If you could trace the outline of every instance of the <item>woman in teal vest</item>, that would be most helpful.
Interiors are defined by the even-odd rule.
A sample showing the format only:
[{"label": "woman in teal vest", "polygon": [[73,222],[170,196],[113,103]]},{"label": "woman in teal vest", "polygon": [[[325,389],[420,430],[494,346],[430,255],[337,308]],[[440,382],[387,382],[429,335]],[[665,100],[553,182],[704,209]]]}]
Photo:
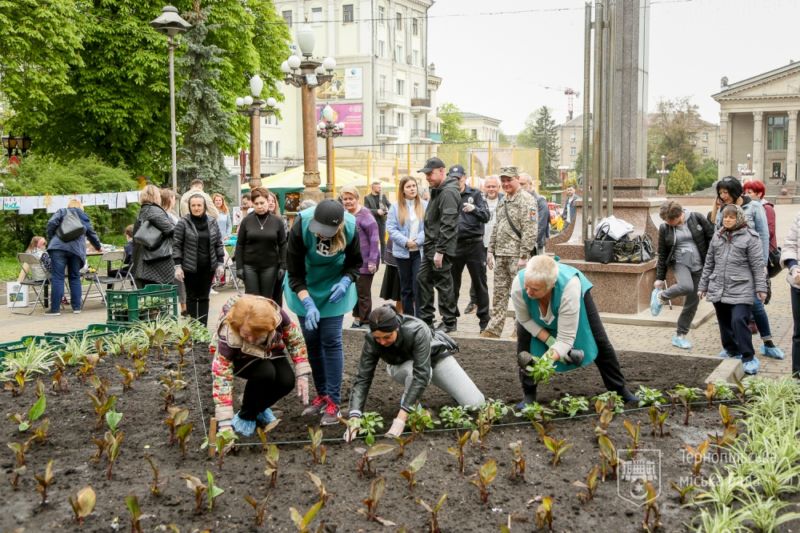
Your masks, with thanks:
[{"label": "woman in teal vest", "polygon": [[330,425],[338,423],[343,366],[342,327],[344,314],[351,312],[358,298],[354,282],[362,263],[354,216],[345,212],[343,205],[334,200],[324,200],[320,204],[298,213],[289,235],[287,259],[288,275],[283,283],[287,306],[298,316],[307,349],[317,396],[303,412],[303,416],[322,415],[320,425]]},{"label": "woman in teal vest", "polygon": [[522,405],[536,401],[536,386],[525,370],[534,357],[546,356],[556,360],[556,370],[561,373],[596,363],[607,390],[616,392],[627,402],[638,402],[638,398],[628,390],[614,349],[610,342],[590,293],[592,284],[580,271],[570,266],[558,263],[552,257],[541,255],[530,259],[525,269],[519,272],[512,283],[511,296],[516,314],[518,359],[524,396]]}]

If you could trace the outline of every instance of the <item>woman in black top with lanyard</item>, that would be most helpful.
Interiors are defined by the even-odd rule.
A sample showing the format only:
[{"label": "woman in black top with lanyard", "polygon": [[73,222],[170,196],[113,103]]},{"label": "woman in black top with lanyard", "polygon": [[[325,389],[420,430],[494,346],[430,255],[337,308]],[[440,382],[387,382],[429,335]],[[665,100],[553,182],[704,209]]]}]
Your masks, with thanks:
[{"label": "woman in black top with lanyard", "polygon": [[235,255],[237,275],[245,281],[245,293],[271,298],[279,275],[280,265],[285,264],[287,236],[284,224],[280,217],[270,213],[268,208],[269,192],[266,188],[258,187],[251,191],[253,211],[244,218],[239,227]]}]

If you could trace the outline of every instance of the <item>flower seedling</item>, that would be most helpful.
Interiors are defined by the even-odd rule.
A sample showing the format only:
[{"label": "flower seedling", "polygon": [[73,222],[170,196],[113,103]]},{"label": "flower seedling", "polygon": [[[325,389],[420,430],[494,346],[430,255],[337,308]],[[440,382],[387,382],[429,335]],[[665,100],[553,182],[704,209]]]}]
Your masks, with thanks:
[{"label": "flower seedling", "polygon": [[528,365],[525,369],[528,374],[536,384],[548,384],[556,372],[555,362],[550,357],[542,356],[540,357],[534,357],[532,364]]},{"label": "flower seedling", "polygon": [[685,445],[686,450],[691,457],[692,461],[692,465],[691,469],[694,477],[699,477],[704,462],[705,456],[710,444],[710,440],[706,439],[694,448],[689,445]]},{"label": "flower seedling", "polygon": [[672,489],[678,493],[679,501],[680,504],[683,505],[687,502],[687,498],[690,493],[698,489],[698,487],[692,483],[688,483],[684,485],[680,485],[672,480],[671,485]]},{"label": "flower seedling", "polygon": [[614,416],[614,412],[609,408],[607,404],[603,403],[603,407],[599,415],[598,420],[598,424],[595,428],[595,434],[598,436],[607,434],[609,425],[612,421]]},{"label": "flower seedling", "polygon": [[714,384],[715,386],[715,399],[721,401],[727,401],[732,400],[736,397],[734,390],[727,382],[719,381]]},{"label": "flower seedling", "polygon": [[9,415],[9,419],[15,422],[18,426],[17,428],[19,432],[25,432],[31,427],[32,423],[39,419],[44,414],[46,407],[46,397],[42,389],[42,394],[40,394],[37,400],[31,407],[26,415],[16,414]]},{"label": "flower seedling", "polygon": [[669,411],[664,411],[662,412],[660,408],[654,405],[651,405],[648,410],[649,419],[652,427],[651,434],[654,437],[658,431],[658,436],[662,438],[666,435],[669,435],[669,432],[665,433],[664,430],[664,425],[669,415]]},{"label": "flower seedling", "polygon": [[53,482],[53,461],[52,459],[48,461],[45,471],[43,475],[34,474],[37,483],[36,490],[41,494],[41,505],[45,505],[47,500],[47,492],[48,488]]},{"label": "flower seedling", "polygon": [[677,398],[684,407],[685,411],[684,425],[689,425],[689,420],[691,413],[691,404],[699,399],[698,389],[691,387],[686,387],[682,385],[677,385],[673,391],[674,396]]},{"label": "flower seedling", "polygon": [[550,496],[545,496],[543,497],[538,497],[532,501],[540,501],[539,505],[536,510],[535,515],[535,521],[538,529],[542,529],[546,527],[548,531],[553,531],[552,523],[553,525],[553,498]]},{"label": "flower seedling", "polygon": [[602,435],[598,437],[598,444],[600,449],[601,461],[601,478],[604,482],[609,472],[613,478],[616,478],[619,462],[616,449],[610,438],[606,435]]},{"label": "flower seedling", "polygon": [[350,427],[356,427],[358,430],[358,435],[364,437],[364,441],[367,446],[374,446],[376,433],[384,427],[384,422],[383,418],[379,413],[373,412],[364,412],[361,417],[357,417],[351,418],[348,422],[348,424],[358,424]]},{"label": "flower seedling", "polygon": [[502,419],[511,409],[501,401],[489,399],[479,408],[476,420],[476,429],[472,432],[471,437],[473,444],[479,444],[481,449],[485,449],[484,442],[486,437],[491,430],[494,423]]},{"label": "flower seedling", "polygon": [[580,396],[574,397],[566,393],[562,398],[551,402],[551,406],[555,409],[571,418],[575,416],[580,412],[584,412],[589,410],[588,400],[584,397]]},{"label": "flower seedling", "polygon": [[638,407],[650,406],[654,406],[658,407],[664,404],[666,400],[663,394],[659,389],[651,388],[640,385],[636,393],[636,395],[639,399]]},{"label": "flower seedling", "polygon": [[167,409],[167,416],[164,421],[164,424],[168,426],[169,432],[169,439],[168,444],[173,445],[176,441],[176,429],[188,419],[190,410],[173,406]]},{"label": "flower seedling", "polygon": [[719,404],[719,411],[722,423],[724,428],[727,429],[731,427],[736,427],[736,423],[734,415],[730,411],[727,405],[723,404]]},{"label": "flower seedling", "polygon": [[457,439],[457,445],[455,446],[448,447],[447,452],[458,459],[459,471],[463,475],[465,471],[465,461],[464,448],[470,437],[470,432],[458,433],[456,433]]},{"label": "flower seedling", "polygon": [[178,377],[174,371],[169,371],[168,373],[160,378],[162,390],[161,395],[164,401],[164,410],[167,411],[170,406],[175,402],[175,396],[176,392],[181,390],[186,387],[186,382]]},{"label": "flower seedling", "polygon": [[715,432],[714,435],[708,434],[709,439],[716,449],[715,457],[716,455],[718,457],[722,449],[729,447],[735,443],[738,433],[736,426],[729,426],[724,429],[722,436]]},{"label": "flower seedling", "polygon": [[94,376],[95,372],[96,366],[100,359],[99,355],[95,353],[87,353],[82,359],[83,364],[81,366],[78,370],[78,375],[82,382],[85,382],[86,379]]},{"label": "flower seedling", "polygon": [[14,452],[15,456],[16,466],[24,466],[26,463],[25,454],[28,450],[30,445],[28,440],[27,442],[21,443],[12,442],[7,444],[10,449]]},{"label": "flower seedling", "polygon": [[628,451],[630,458],[635,458],[638,451],[640,441],[641,429],[641,424],[638,420],[635,425],[628,420],[624,420],[623,424],[626,430],[631,438],[631,445]]},{"label": "flower seedling", "polygon": [[328,500],[331,498],[331,494],[327,490],[320,478],[311,472],[306,472],[312,482],[318,490],[319,500],[323,506],[327,504]]},{"label": "flower seedling", "polygon": [[131,533],[144,533],[141,524],[141,519],[142,515],[137,495],[130,495],[125,498],[126,506],[130,514],[131,526]]},{"label": "flower seedling", "polygon": [[372,459],[391,452],[394,450],[394,446],[387,444],[377,444],[366,449],[362,448],[356,448],[355,451],[361,454],[357,462],[357,470],[360,478],[361,477],[365,476],[372,477],[377,473],[372,466]]},{"label": "flower seedling", "polygon": [[703,393],[706,398],[708,403],[708,407],[711,408],[713,404],[713,402],[716,397],[716,385],[713,383],[708,383]]},{"label": "flower seedling", "polygon": [[652,483],[648,479],[645,483],[646,498],[645,505],[645,514],[642,526],[643,530],[649,533],[657,530],[662,527],[660,519],[661,514],[657,502],[657,493]]},{"label": "flower seedling", "polygon": [[496,477],[497,471],[496,461],[491,459],[482,465],[481,465],[474,479],[473,478],[470,482],[479,488],[481,501],[485,504],[488,503],[489,494],[489,487]]},{"label": "flower seedling", "polygon": [[218,459],[217,460],[218,468],[221,470],[223,466],[225,456],[233,449],[235,443],[239,436],[229,427],[227,427],[221,431],[218,431],[216,435],[215,442],[216,450]]},{"label": "flower seedling", "polygon": [[426,409],[419,404],[408,414],[407,425],[415,435],[419,435],[426,430],[434,428],[434,421],[429,410]]},{"label": "flower seedling", "polygon": [[566,439],[559,440],[546,435],[543,439],[544,444],[553,455],[552,462],[552,466],[557,466],[560,462],[563,455],[568,449],[572,447],[572,444],[568,444]]},{"label": "flower seedling", "polygon": [[408,468],[400,473],[408,482],[409,491],[413,491],[416,484],[416,473],[425,465],[427,458],[427,450],[424,450],[419,454],[409,463]]},{"label": "flower seedling", "polygon": [[124,432],[121,431],[114,433],[108,430],[105,434],[106,447],[105,449],[108,462],[107,469],[107,479],[112,479],[112,472],[113,466],[118,457],[121,450],[121,445],[124,438]]},{"label": "flower seedling", "polygon": [[519,440],[514,442],[509,443],[509,447],[512,453],[512,471],[510,475],[510,480],[515,480],[519,478],[523,480],[525,476],[526,462],[523,451],[522,445],[522,441]]},{"label": "flower seedling", "polygon": [[440,409],[439,418],[442,422],[445,428],[460,429],[472,429],[474,426],[473,420],[466,406],[445,406]]},{"label": "flower seedling", "polygon": [[96,501],[96,494],[91,486],[87,486],[82,489],[74,496],[69,496],[69,502],[72,508],[78,523],[82,525],[85,518],[93,512]]},{"label": "flower seedling", "polygon": [[191,432],[193,428],[193,423],[189,422],[180,425],[177,429],[176,433],[176,437],[178,441],[181,452],[182,458],[186,458],[187,449],[187,445]]},{"label": "flower seedling", "polygon": [[49,428],[49,419],[44,417],[34,429],[33,433],[28,442],[35,442],[38,444],[42,444],[46,442],[48,436]]},{"label": "flower seedling", "polygon": [[601,414],[602,410],[605,408],[612,410],[614,414],[620,414],[624,412],[624,402],[621,396],[616,391],[608,391],[604,393],[593,397],[592,399],[595,403],[595,409],[598,414]]},{"label": "flower seedling", "polygon": [[[297,529],[298,533],[310,533],[310,529],[309,526],[318,513],[322,506],[322,501],[315,503],[304,515],[301,515],[299,511],[293,507],[290,507],[290,516]],[[363,511],[361,508],[359,512]]]},{"label": "flower seedling", "polygon": [[274,444],[269,444],[265,455],[266,467],[264,473],[269,479],[269,485],[272,489],[276,487],[278,474],[279,448]]},{"label": "flower seedling", "polygon": [[524,417],[529,420],[539,435],[541,440],[547,433],[547,423],[552,417],[552,411],[548,408],[536,402],[531,402],[533,403],[526,404],[521,411],[515,413],[515,416]]},{"label": "flower seedling", "polygon": [[198,478],[191,475],[185,474],[181,476],[186,482],[187,488],[194,493],[195,499],[195,513],[202,513],[203,499],[208,487]]},{"label": "flower seedling", "polygon": [[434,507],[430,507],[424,500],[420,499],[417,500],[418,504],[422,506],[429,514],[429,526],[428,533],[441,533],[441,529],[439,527],[438,518],[438,514],[443,506],[447,498],[447,493],[444,492]]},{"label": "flower seedling", "polygon": [[579,481],[573,482],[573,485],[586,490],[578,493],[578,497],[581,502],[585,504],[593,499],[595,493],[597,488],[600,474],[600,466],[594,465],[587,475],[585,482]]},{"label": "flower seedling", "polygon": [[309,427],[308,431],[310,439],[310,445],[303,447],[310,452],[314,464],[324,464],[327,457],[327,447],[322,443],[323,437],[323,432],[319,427],[315,428]]},{"label": "flower seedling", "polygon": [[96,423],[96,428],[100,428],[102,426],[105,415],[114,408],[117,400],[116,396],[112,396],[105,398],[100,398],[91,393],[87,393],[90,398],[91,398],[97,418]]},{"label": "flower seedling", "polygon": [[394,440],[397,445],[397,453],[396,458],[404,457],[406,447],[416,439],[416,434],[412,433],[406,437],[400,436],[395,437]]},{"label": "flower seedling", "polygon": [[135,372],[121,365],[116,365],[117,370],[122,375],[122,380],[123,392],[127,391],[132,389],[132,385],[137,377]]},{"label": "flower seedling", "polygon": [[159,471],[157,467],[149,453],[145,455],[145,459],[148,463],[151,469],[153,476],[152,480],[149,487],[150,491],[153,496],[161,496],[161,491],[160,487],[161,483],[159,479]]},{"label": "flower seedling", "polygon": [[[382,476],[372,481],[370,487],[370,493],[368,498],[363,500],[363,502],[367,509],[359,508],[358,512],[366,516],[368,520],[377,522],[384,526],[394,526],[396,524],[377,515],[377,508],[385,490],[385,480]],[[322,504],[319,501],[317,505]]]},{"label": "flower seedling", "polygon": [[260,501],[249,495],[245,495],[244,498],[246,502],[252,506],[255,513],[255,525],[258,527],[262,526],[266,517],[267,508],[267,504],[269,496],[265,497]]},{"label": "flower seedling", "polygon": [[269,433],[277,427],[280,423],[282,419],[276,419],[263,428],[257,426],[256,432],[262,445],[262,451],[267,452],[268,450],[268,439]]},{"label": "flower seedling", "polygon": [[214,484],[214,479],[213,475],[210,470],[207,470],[207,489],[206,494],[208,502],[208,510],[211,511],[213,510],[214,502],[220,495],[224,493],[224,489],[219,487]]}]

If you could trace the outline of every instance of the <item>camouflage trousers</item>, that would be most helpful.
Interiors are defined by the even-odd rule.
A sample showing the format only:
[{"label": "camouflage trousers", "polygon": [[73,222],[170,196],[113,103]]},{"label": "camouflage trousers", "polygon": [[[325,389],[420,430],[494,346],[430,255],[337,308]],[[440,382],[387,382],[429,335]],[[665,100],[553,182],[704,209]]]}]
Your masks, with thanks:
[{"label": "camouflage trousers", "polygon": [[511,287],[514,278],[520,270],[518,263],[518,257],[513,256],[495,256],[494,275],[494,281],[492,303],[491,318],[485,330],[499,336],[503,333],[502,332],[506,318],[507,313]]}]

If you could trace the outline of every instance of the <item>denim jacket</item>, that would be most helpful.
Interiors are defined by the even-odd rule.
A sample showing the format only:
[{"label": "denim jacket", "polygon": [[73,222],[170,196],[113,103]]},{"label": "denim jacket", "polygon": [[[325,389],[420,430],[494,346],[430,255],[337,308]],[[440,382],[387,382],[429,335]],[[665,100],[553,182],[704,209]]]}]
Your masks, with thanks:
[{"label": "denim jacket", "polygon": [[[411,256],[406,244],[410,238],[411,220],[406,220],[403,226],[399,226],[398,215],[398,204],[394,203],[390,209],[386,227],[389,234],[392,255],[397,258],[407,259]],[[424,232],[424,220],[420,218],[419,223],[418,232],[415,239],[419,247],[420,255],[422,255],[422,250],[425,239]],[[427,207],[427,202],[422,202],[423,208],[423,212]]]}]

